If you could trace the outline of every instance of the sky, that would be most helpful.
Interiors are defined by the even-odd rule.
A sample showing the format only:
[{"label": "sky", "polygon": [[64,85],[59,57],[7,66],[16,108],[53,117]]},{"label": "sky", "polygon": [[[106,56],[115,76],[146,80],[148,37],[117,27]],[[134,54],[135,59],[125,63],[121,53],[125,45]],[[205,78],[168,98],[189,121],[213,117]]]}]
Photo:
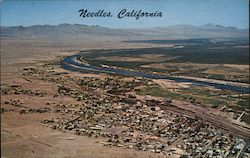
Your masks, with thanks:
[{"label": "sky", "polygon": [[[249,27],[249,0],[161,0],[116,0],[58,0],[0,0],[1,10],[1,26],[27,26],[40,24],[42,25],[46,24],[53,25],[64,23],[77,24],[96,25],[113,28],[141,28],[160,27],[183,24],[198,26],[210,23],[219,25],[236,27],[245,29]],[[156,12],[154,11],[162,12],[162,17],[147,17],[149,18],[142,17],[137,20],[132,17],[119,19],[117,16],[122,9],[126,9],[128,11],[137,10],[137,11],[141,10],[145,12]],[[85,9],[91,12],[96,12],[103,9],[107,12],[110,12],[114,16],[110,18],[96,17],[80,18],[78,10]]]}]

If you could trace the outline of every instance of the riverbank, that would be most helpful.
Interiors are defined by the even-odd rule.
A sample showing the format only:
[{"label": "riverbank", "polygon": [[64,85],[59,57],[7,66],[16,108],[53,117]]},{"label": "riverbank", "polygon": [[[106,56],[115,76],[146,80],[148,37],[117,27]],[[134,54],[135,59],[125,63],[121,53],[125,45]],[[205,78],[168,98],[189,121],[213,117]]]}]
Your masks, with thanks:
[{"label": "riverbank", "polygon": [[243,93],[249,93],[250,91],[249,87],[247,84],[239,83],[228,82],[215,80],[206,79],[190,77],[178,76],[165,76],[152,74],[148,74],[141,72],[122,70],[124,69],[115,69],[108,67],[101,67],[91,66],[91,62],[87,65],[83,63],[76,62],[76,58],[81,58],[81,54],[77,55],[76,55],[65,57],[62,62],[62,67],[68,70],[75,71],[86,71],[87,68],[89,73],[91,71],[97,73],[109,73],[121,75],[130,75],[144,77],[152,79],[162,79],[173,80],[177,82],[183,82],[187,83],[187,82],[197,86],[212,86],[216,88],[216,89],[229,90],[238,92]]}]

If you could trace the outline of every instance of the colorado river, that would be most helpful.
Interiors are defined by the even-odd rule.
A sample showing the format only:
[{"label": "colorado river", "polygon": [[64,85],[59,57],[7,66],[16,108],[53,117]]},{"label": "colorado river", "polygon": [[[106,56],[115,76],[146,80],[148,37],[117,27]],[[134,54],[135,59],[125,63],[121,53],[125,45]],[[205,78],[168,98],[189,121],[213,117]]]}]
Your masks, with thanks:
[{"label": "colorado river", "polygon": [[130,71],[126,70],[116,69],[111,68],[95,67],[90,65],[86,65],[78,62],[76,62],[76,58],[81,56],[79,55],[75,55],[71,56],[65,57],[61,63],[62,68],[72,71],[88,72],[105,73],[121,75],[129,75],[134,76],[143,77],[151,79],[162,79],[173,80],[177,82],[186,82],[194,84],[192,85],[203,86],[212,86],[216,88],[217,89],[225,90],[229,90],[244,93],[249,93],[250,91],[250,89],[246,87],[237,86],[233,85],[217,83],[208,82],[204,81],[199,81],[192,79],[183,78],[168,76],[158,75],[152,74],[148,74],[141,72]]}]

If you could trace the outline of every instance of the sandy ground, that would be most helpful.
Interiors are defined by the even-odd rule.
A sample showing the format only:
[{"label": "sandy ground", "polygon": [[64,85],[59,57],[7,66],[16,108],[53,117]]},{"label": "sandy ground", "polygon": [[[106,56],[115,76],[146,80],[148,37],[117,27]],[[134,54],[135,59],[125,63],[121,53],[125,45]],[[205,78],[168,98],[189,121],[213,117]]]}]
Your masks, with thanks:
[{"label": "sandy ground", "polygon": [[[52,112],[44,113],[33,113],[21,115],[19,113],[23,108],[4,103],[11,99],[16,100],[20,100],[22,106],[30,108],[39,108],[44,107],[53,108],[56,104],[78,104],[75,99],[64,97],[53,97],[57,90],[56,85],[48,82],[29,78],[28,82],[24,75],[21,75],[23,67],[30,67],[39,65],[58,55],[68,55],[73,54],[81,50],[89,49],[112,48],[127,48],[128,44],[119,43],[115,41],[98,43],[78,41],[74,42],[66,41],[52,42],[48,40],[19,40],[1,39],[1,87],[4,87],[12,85],[19,85],[24,89],[35,90],[39,90],[47,94],[43,97],[22,95],[5,95],[1,97],[1,107],[13,111],[9,111],[1,113],[1,157],[8,158],[50,157],[57,158],[55,157],[66,158],[72,157],[91,158],[91,157],[98,158],[106,157],[109,158],[125,158],[142,157],[140,158],[162,157],[163,155],[157,154],[150,152],[141,152],[124,148],[118,148],[106,147],[96,142],[102,140],[83,136],[77,136],[73,134],[60,131],[56,131],[44,126],[41,121],[48,118],[55,117],[58,115]],[[137,45],[131,44],[131,47],[145,47],[145,45]],[[80,76],[81,74],[76,73],[75,76]],[[49,105],[45,104],[49,101]]]},{"label": "sandy ground", "polygon": [[[28,89],[33,91],[38,90],[46,94],[44,97],[23,95],[17,95],[11,94],[1,96],[1,107],[11,111],[1,113],[1,155],[6,158],[47,157],[55,157],[74,158],[78,157],[85,158],[130,158],[139,157],[143,158],[164,157],[164,155],[149,152],[142,152],[121,147],[121,148],[106,147],[99,143],[103,138],[91,138],[83,136],[78,136],[71,133],[55,130],[44,126],[40,121],[53,117],[57,117],[57,114],[52,111],[45,113],[38,113],[22,114],[18,113],[25,107],[30,108],[55,108],[56,104],[80,104],[80,102],[68,97],[53,97],[57,92],[57,85],[49,82],[36,79],[31,77],[22,76],[22,68],[40,65],[59,55],[70,55],[79,52],[79,50],[96,49],[121,48],[137,48],[157,46],[158,45],[132,44],[126,44],[115,41],[108,41],[94,43],[89,41],[60,41],[54,42],[47,40],[7,40],[1,39],[1,87],[16,85],[20,86],[24,89]],[[201,117],[203,112],[206,113],[205,119],[210,119],[214,117],[213,122],[220,117],[211,115],[212,111],[200,108],[190,104],[182,104],[184,102],[174,101],[174,104],[181,107],[185,106],[186,108],[183,114],[189,114],[188,109],[192,109],[196,112],[194,114]],[[189,85],[179,85],[169,82],[163,82],[158,79],[157,83],[164,87],[173,86],[173,88]],[[20,100],[22,106],[14,106],[4,102],[12,100]],[[87,74],[74,73],[74,76],[83,76]],[[234,128],[230,122],[225,122],[227,126]],[[105,75],[101,74],[92,76],[105,77]],[[66,114],[64,118],[71,117]],[[226,119],[220,119],[221,123]],[[174,111],[177,109],[167,109]]]},{"label": "sandy ground", "polygon": [[170,90],[172,90],[180,88],[186,88],[190,87],[191,83],[186,83],[182,82],[184,83],[179,83],[169,80],[157,79],[153,79],[153,81],[159,85],[164,88],[166,88]]}]

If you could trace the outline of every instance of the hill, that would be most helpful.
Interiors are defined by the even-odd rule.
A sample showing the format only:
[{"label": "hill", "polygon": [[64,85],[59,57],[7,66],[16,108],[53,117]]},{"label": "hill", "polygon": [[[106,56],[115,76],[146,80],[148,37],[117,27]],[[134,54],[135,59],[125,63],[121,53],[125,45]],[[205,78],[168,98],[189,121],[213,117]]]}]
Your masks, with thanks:
[{"label": "hill", "polygon": [[203,38],[248,38],[249,29],[240,29],[233,27],[227,27],[219,25],[209,24],[204,25],[200,26],[184,25],[177,25],[165,27],[159,27],[143,29],[113,29],[105,27],[97,26],[92,26],[77,24],[60,24],[58,25],[36,25],[25,27],[21,26],[7,27],[1,27],[1,37],[14,37],[37,38],[45,38],[68,39],[74,38],[93,39],[113,38],[125,40],[126,39],[180,39]]}]

